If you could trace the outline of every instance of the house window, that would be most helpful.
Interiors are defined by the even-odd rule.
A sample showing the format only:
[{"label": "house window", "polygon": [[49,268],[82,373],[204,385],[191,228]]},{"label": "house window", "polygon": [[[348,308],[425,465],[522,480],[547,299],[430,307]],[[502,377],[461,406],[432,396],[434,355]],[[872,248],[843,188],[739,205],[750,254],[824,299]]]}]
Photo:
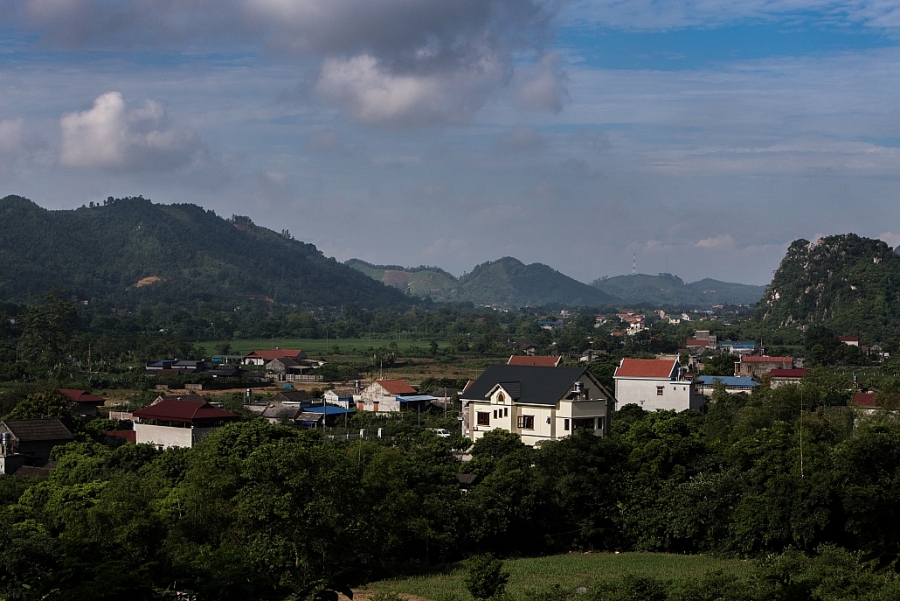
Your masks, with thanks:
[{"label": "house window", "polygon": [[656,389],[657,393],[656,391],[657,396],[663,396],[664,392],[664,387],[662,386],[657,386]]},{"label": "house window", "polygon": [[504,408],[503,413],[504,411],[504,417],[508,417],[508,408]]},{"label": "house window", "polygon": [[595,422],[594,418],[577,418],[573,420],[573,429],[575,430],[583,428],[590,429],[594,429]]},{"label": "house window", "polygon": [[534,429],[534,416],[523,415],[518,417],[518,428],[523,429]]},{"label": "house window", "polygon": [[565,431],[569,431],[570,429],[570,420],[567,418],[566,417],[563,421],[563,428]]},{"label": "house window", "polygon": [[482,426],[490,426],[490,414],[487,412],[477,412],[477,425]]},{"label": "house window", "polygon": [[[497,410],[493,410],[493,417],[495,420],[498,416],[497,415]],[[502,409],[501,411],[501,417],[502,415]]]}]

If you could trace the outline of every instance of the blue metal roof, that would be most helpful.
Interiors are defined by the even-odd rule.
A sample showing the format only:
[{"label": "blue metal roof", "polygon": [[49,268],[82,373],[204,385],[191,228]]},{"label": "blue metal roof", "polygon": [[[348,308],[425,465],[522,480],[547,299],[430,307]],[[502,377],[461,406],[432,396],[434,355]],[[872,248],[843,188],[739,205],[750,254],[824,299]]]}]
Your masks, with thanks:
[{"label": "blue metal roof", "polygon": [[338,415],[356,413],[356,409],[347,409],[330,405],[326,405],[325,407],[319,405],[317,406],[304,406],[303,410],[306,412],[315,413],[322,413],[324,409],[326,415]]},{"label": "blue metal roof", "polygon": [[715,385],[717,382],[727,387],[744,387],[751,388],[759,386],[758,382],[754,381],[751,377],[719,376],[701,375],[695,380],[700,383],[707,386]]},{"label": "blue metal roof", "polygon": [[439,400],[435,397],[430,395],[406,395],[404,396],[397,396],[396,398],[400,403],[407,402],[427,402]]}]

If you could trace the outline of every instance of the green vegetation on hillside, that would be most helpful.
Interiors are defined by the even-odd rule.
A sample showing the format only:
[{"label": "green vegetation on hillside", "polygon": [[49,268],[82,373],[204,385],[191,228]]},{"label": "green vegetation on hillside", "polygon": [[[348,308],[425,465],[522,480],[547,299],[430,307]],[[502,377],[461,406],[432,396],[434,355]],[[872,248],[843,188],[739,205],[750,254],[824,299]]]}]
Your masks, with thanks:
[{"label": "green vegetation on hillside", "polygon": [[800,239],[792,243],[767,289],[757,314],[762,328],[793,331],[798,341],[801,330],[812,325],[825,325],[840,336],[861,336],[864,344],[886,341],[896,342],[900,336],[900,258],[885,242],[848,234],[826,237],[814,243]]},{"label": "green vegetation on hillside", "polygon": [[299,304],[337,306],[353,301],[364,307],[401,306],[409,302],[400,294],[325,256],[312,245],[294,240],[287,231],[279,233],[257,226],[247,217],[236,216],[226,220],[193,204],[159,205],[142,198],[108,199],[103,204],[66,211],[49,211],[22,197],[9,196],[0,200],[0,221],[8,226],[0,229],[0,299],[27,303],[36,295],[55,289],[65,290],[80,300],[119,308],[134,308],[143,303],[164,303],[176,306],[200,302],[228,302],[233,308],[257,300],[271,304]]},{"label": "green vegetation on hillside", "polygon": [[753,305],[761,299],[766,287],[723,282],[707,278],[693,283],[686,284],[678,277],[671,274],[662,273],[656,276],[642,274],[617,276],[595,280],[591,285],[618,298],[621,302],[634,305],[643,305],[680,308],[685,309],[706,309],[717,304],[740,305]]}]

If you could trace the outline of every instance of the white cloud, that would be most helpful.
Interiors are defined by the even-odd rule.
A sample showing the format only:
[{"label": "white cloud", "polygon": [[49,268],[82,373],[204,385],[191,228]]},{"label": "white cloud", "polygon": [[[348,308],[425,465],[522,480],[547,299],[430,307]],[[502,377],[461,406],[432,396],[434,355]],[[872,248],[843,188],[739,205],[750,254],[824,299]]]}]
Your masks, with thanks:
[{"label": "white cloud", "polygon": [[900,233],[885,232],[874,237],[885,242],[890,246],[894,248],[900,247]]},{"label": "white cloud", "polygon": [[561,55],[554,53],[543,56],[534,67],[517,70],[513,84],[516,89],[516,105],[521,108],[535,110],[549,110],[557,113],[561,111],[568,94],[565,84],[567,77],[561,65]]},{"label": "white cloud", "polygon": [[393,73],[387,69],[374,56],[362,55],[347,59],[329,59],[325,61],[315,87],[316,93],[326,100],[344,106],[355,121],[371,125],[381,124],[395,126],[423,125],[450,122],[459,123],[468,121],[473,113],[481,104],[491,86],[502,83],[505,78],[505,65],[488,59],[464,69],[441,73]]},{"label": "white cloud", "polygon": [[719,250],[726,249],[733,249],[735,245],[732,236],[729,234],[724,234],[700,240],[694,245],[697,247],[707,249],[715,249]]},{"label": "white cloud", "polygon": [[148,171],[207,170],[214,161],[209,150],[202,145],[194,133],[174,130],[168,123],[165,111],[159,103],[149,100],[141,108],[129,110],[120,92],[107,92],[97,97],[90,109],[66,114],[60,120],[61,139],[59,153],[59,163],[65,167],[127,171]]}]

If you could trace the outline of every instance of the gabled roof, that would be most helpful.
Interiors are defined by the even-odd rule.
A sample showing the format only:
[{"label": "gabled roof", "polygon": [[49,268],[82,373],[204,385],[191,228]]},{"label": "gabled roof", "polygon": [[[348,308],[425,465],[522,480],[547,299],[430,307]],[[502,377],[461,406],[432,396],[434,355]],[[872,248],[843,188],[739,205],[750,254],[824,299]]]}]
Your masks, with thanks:
[{"label": "gabled roof", "polygon": [[375,382],[383,387],[390,394],[398,395],[417,394],[416,390],[403,380],[378,380]]},{"label": "gabled roof", "polygon": [[261,415],[263,418],[296,420],[304,411],[302,406],[297,405],[293,406],[275,405],[270,405],[263,411]]},{"label": "gabled roof", "polygon": [[49,418],[47,419],[17,420],[6,420],[0,423],[4,424],[7,430],[11,432],[16,439],[20,442],[43,441],[66,441],[73,440],[74,436],[62,423],[58,418]]},{"label": "gabled roof", "polygon": [[310,401],[313,397],[307,390],[286,390],[274,394],[270,400],[274,402],[301,402]]},{"label": "gabled roof", "polygon": [[742,362],[756,363],[775,362],[793,362],[793,357],[773,356],[746,356],[741,358]]},{"label": "gabled roof", "polygon": [[642,359],[624,358],[614,374],[614,378],[639,378],[670,379],[677,368],[678,361],[674,359]]},{"label": "gabled roof", "polygon": [[281,349],[275,349],[273,350],[255,350],[248,354],[245,358],[260,358],[266,361],[270,361],[274,359],[289,358],[296,358],[303,354],[303,350]]},{"label": "gabled roof", "polygon": [[510,365],[536,366],[543,367],[558,367],[561,361],[561,357],[543,356],[521,356],[511,355],[507,364]]},{"label": "gabled roof", "polygon": [[859,342],[859,337],[857,336],[840,336],[838,337],[841,342]]},{"label": "gabled roof", "polygon": [[338,398],[352,398],[357,391],[353,388],[341,388],[339,389],[333,389],[325,392],[325,394],[331,393]]},{"label": "gabled roof", "polygon": [[286,357],[279,357],[272,359],[269,363],[277,361],[281,363],[285,367],[295,367],[299,366],[299,365],[294,358],[284,356]]},{"label": "gabled roof", "polygon": [[105,399],[96,395],[94,395],[83,390],[67,389],[58,389],[59,392],[69,398],[73,403],[96,404],[101,404],[105,403]]},{"label": "gabled roof", "polygon": [[460,395],[465,399],[475,401],[485,401],[496,386],[501,385],[519,404],[554,405],[568,395],[576,381],[586,374],[602,392],[612,397],[585,368],[570,368],[560,367],[553,369],[531,366],[507,365],[491,365]]},{"label": "gabled roof", "polygon": [[187,401],[181,401],[169,399],[164,399],[158,403],[133,412],[133,416],[138,418],[187,423],[202,419],[234,419],[239,417],[234,413],[217,408],[207,402]]},{"label": "gabled roof", "polygon": [[774,369],[769,372],[769,375],[774,378],[797,378],[797,379],[805,377],[811,370],[807,368],[794,368],[790,369]]},{"label": "gabled roof", "polygon": [[853,395],[852,404],[854,405],[864,407],[875,407],[875,393],[856,393]]}]

